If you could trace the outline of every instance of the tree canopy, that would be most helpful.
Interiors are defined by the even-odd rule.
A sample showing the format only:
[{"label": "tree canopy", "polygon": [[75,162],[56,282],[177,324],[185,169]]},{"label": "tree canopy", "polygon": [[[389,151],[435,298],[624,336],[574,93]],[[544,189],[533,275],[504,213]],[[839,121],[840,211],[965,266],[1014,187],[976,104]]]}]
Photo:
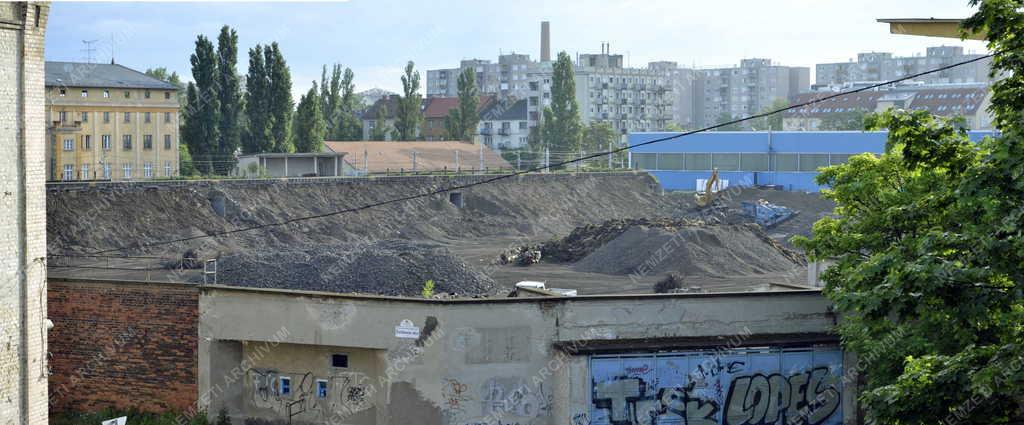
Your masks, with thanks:
[{"label": "tree canopy", "polygon": [[544,108],[541,130],[541,136],[544,146],[556,152],[578,151],[581,147],[583,128],[576,96],[574,69],[572,61],[568,54],[564,51],[559,53],[556,61],[553,65],[553,71],[551,87],[551,106]]},{"label": "tree canopy", "polygon": [[848,163],[824,169],[816,181],[829,187],[823,195],[836,203],[835,216],[823,218],[813,226],[813,237],[794,240],[811,258],[833,262],[823,275],[826,293],[843,317],[839,329],[845,348],[857,353],[864,364],[846,366],[867,372],[861,398],[870,420],[890,424],[917,424],[932,423],[989,424],[1021,421],[1024,398],[1024,268],[1024,133],[1024,39],[1024,17],[1019,0],[972,1],[980,10],[964,24],[972,31],[986,29],[989,49],[997,53],[992,63],[992,75],[1004,75],[993,85],[992,110],[1001,135],[973,144],[956,119],[934,117],[923,111],[890,111],[868,118],[868,128],[890,130],[884,154],[852,156]]},{"label": "tree canopy", "polygon": [[419,72],[414,70],[414,63],[410,60],[406,66],[401,80],[403,87],[403,93],[398,102],[394,127],[394,132],[397,140],[407,141],[415,140],[418,135],[419,126],[423,119],[423,114],[421,108],[422,98],[419,93],[420,83],[420,76]]}]

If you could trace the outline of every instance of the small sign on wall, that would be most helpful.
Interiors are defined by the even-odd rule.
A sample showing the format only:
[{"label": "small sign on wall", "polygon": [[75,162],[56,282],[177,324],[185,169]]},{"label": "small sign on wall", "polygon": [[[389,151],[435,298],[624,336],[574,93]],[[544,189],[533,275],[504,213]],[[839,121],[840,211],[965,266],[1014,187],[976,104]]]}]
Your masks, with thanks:
[{"label": "small sign on wall", "polygon": [[102,421],[100,425],[125,425],[127,421],[127,417],[125,416],[124,416],[116,418]]},{"label": "small sign on wall", "polygon": [[399,338],[414,339],[418,339],[420,336],[420,329],[414,325],[412,321],[407,319],[403,319],[399,325],[395,327],[395,336]]}]

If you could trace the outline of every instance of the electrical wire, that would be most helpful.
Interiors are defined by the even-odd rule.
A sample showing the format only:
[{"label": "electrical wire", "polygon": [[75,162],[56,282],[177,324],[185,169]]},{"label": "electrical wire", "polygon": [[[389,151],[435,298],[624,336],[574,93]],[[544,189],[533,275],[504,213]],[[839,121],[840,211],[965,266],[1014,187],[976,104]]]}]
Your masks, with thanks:
[{"label": "electrical wire", "polygon": [[284,225],[362,211],[383,206],[470,188],[491,183],[525,174],[556,168],[582,161],[614,154],[638,147],[660,143],[699,133],[707,132],[735,124],[766,117],[787,111],[823,102],[840,97],[867,91],[950,69],[994,57],[994,53],[985,55],[899,78],[825,96],[796,104],[719,123],[709,126],[614,149],[578,157],[573,159],[531,168],[474,182],[446,187],[427,192],[406,196],[325,213],[301,217],[193,236],[95,251],[90,254],[99,254],[126,250],[132,248],[148,248],[208,238],[212,238]]}]

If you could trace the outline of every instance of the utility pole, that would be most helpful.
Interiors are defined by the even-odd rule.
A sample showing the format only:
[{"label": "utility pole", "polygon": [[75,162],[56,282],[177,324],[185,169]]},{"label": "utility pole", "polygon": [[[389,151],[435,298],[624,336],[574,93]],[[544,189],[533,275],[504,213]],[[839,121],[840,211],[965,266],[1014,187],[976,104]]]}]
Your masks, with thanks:
[{"label": "utility pole", "polygon": [[613,159],[612,150],[612,144],[613,143],[609,142],[608,149],[608,156],[607,154],[608,160],[608,167],[610,171],[613,167],[613,162],[612,164]]},{"label": "utility pole", "polygon": [[516,169],[517,171],[521,170],[521,159],[520,152],[518,149],[516,152],[517,161],[516,162]]},{"label": "utility pole", "polygon": [[368,173],[368,150],[364,148],[364,153],[363,158],[364,162],[363,167],[364,176],[369,174]]},{"label": "utility pole", "polygon": [[460,151],[456,150],[455,153],[455,171],[456,173],[460,172]]},{"label": "utility pole", "polygon": [[479,146],[479,170],[483,171],[484,169],[484,156],[483,143],[482,140]]},{"label": "utility pole", "polygon": [[417,170],[417,166],[416,161],[417,157],[417,153],[416,151],[412,151],[412,171],[415,173]]}]

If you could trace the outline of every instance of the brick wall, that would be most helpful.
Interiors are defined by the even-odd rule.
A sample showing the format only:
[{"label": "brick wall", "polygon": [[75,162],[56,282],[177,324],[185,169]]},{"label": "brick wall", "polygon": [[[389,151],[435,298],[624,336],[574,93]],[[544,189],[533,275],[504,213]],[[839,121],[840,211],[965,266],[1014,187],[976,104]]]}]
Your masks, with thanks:
[{"label": "brick wall", "polygon": [[195,286],[181,284],[105,282],[51,279],[48,283],[49,318],[55,323],[49,334],[51,376],[49,384],[51,413],[71,411],[90,412],[105,408],[126,409],[132,408],[155,412],[183,412],[194,408],[198,396],[197,381],[198,290]]}]

